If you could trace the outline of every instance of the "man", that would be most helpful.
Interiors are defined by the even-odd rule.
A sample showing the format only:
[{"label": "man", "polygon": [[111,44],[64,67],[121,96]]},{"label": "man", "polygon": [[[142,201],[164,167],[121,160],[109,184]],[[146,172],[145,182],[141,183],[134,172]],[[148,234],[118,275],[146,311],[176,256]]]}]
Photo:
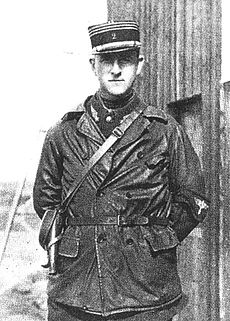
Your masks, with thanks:
[{"label": "man", "polygon": [[205,198],[204,183],[199,161],[188,138],[180,125],[170,116],[153,106],[146,106],[139,98],[133,88],[136,77],[141,71],[144,59],[140,54],[139,26],[134,21],[119,21],[89,27],[93,56],[90,61],[93,70],[99,81],[100,87],[96,94],[87,98],[83,105],[79,106],[75,112],[70,112],[57,124],[48,131],[43,148],[34,187],[34,207],[40,218],[51,209],[57,208],[66,196],[76,178],[80,177],[89,160],[110,135],[114,135],[114,127],[121,126],[136,110],[136,116],[124,133],[120,133],[116,141],[94,166],[75,192],[65,211],[65,228],[58,247],[57,274],[49,277],[48,288],[48,321],[67,320],[135,320],[168,321],[181,310],[185,303],[177,270],[176,250],[178,245],[205,217],[208,205]]}]

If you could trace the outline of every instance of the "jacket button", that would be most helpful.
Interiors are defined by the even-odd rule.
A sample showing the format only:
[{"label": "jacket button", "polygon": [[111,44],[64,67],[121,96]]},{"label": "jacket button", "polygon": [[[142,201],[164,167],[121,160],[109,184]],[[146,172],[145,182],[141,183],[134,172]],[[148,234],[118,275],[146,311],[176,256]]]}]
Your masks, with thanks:
[{"label": "jacket button", "polygon": [[127,192],[126,195],[127,198],[132,198],[132,194],[129,192]]},{"label": "jacket button", "polygon": [[129,238],[126,240],[126,244],[129,245],[133,245],[134,242],[132,238]]},{"label": "jacket button", "polygon": [[108,115],[105,120],[106,120],[107,123],[110,123],[112,120],[112,116],[110,115]]},{"label": "jacket button", "polygon": [[106,194],[104,192],[100,191],[98,191],[97,194],[98,197],[102,197]]},{"label": "jacket button", "polygon": [[106,241],[107,239],[106,234],[105,233],[101,233],[101,235],[100,233],[97,239],[97,242],[100,243],[102,243]]},{"label": "jacket button", "polygon": [[144,153],[140,151],[140,152],[137,153],[137,157],[140,159],[143,158],[144,154]]}]

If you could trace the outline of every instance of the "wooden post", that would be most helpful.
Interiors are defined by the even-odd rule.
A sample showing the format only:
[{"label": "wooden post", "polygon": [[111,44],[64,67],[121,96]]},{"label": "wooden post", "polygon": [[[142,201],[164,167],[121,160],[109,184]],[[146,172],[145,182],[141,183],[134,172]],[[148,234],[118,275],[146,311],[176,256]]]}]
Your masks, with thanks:
[{"label": "wooden post", "polygon": [[230,159],[230,82],[228,82],[223,84],[221,92],[221,150],[222,169],[221,174],[221,208],[220,231],[220,290],[221,304],[220,308],[221,316],[221,320],[226,321],[230,320],[230,258],[230,233],[229,229],[230,225]]},{"label": "wooden post", "polygon": [[1,264],[3,259],[6,248],[10,233],[13,223],[16,212],[20,199],[21,195],[26,179],[25,175],[20,182],[18,184],[11,208],[9,214],[5,232],[2,245],[0,252],[0,264]]}]

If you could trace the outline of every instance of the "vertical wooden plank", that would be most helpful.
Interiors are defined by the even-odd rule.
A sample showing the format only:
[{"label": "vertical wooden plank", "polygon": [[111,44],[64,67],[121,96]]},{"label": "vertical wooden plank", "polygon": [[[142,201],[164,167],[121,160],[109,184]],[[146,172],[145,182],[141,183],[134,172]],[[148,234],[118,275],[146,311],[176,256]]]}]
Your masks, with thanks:
[{"label": "vertical wooden plank", "polygon": [[193,35],[194,35],[193,22],[194,9],[193,0],[188,0],[186,1],[185,14],[185,71],[184,69],[185,74],[184,79],[186,79],[185,93],[185,97],[192,96],[193,94],[193,52],[194,48]]},{"label": "vertical wooden plank", "polygon": [[[203,104],[203,110],[204,132],[203,131],[204,139],[204,169],[205,175],[207,179],[206,184],[208,190],[208,194],[209,198],[211,197],[210,190],[210,185],[211,175],[210,171],[211,165],[211,157],[210,152],[211,142],[210,105],[210,80],[211,82],[210,73],[210,54],[211,50],[210,35],[210,27],[211,29],[210,20],[210,7],[206,0],[202,0],[201,11],[202,20],[201,29],[202,53],[202,57],[201,88]],[[211,299],[210,272],[210,267],[209,256],[208,254],[207,265],[204,272],[206,272],[205,276],[208,277],[207,284],[209,288],[207,292],[208,308],[206,308],[207,318],[209,320],[211,320]],[[207,252],[212,251],[210,247],[210,236],[209,231],[210,225],[209,221],[210,221],[213,214],[212,208],[209,213],[209,217],[207,219],[204,223],[205,232],[204,233],[207,244],[206,243]]]},{"label": "vertical wooden plank", "polygon": [[157,69],[158,53],[156,49],[157,48],[158,30],[158,26],[157,19],[158,11],[157,2],[155,1],[149,1],[150,32],[149,37],[149,58],[148,56],[149,62],[149,81],[150,83],[149,92],[151,99],[150,101],[153,106],[157,106],[157,80],[156,82],[157,76]]},{"label": "vertical wooden plank", "polygon": [[171,94],[170,101],[172,102],[177,100],[177,69],[176,71],[177,65],[177,50],[176,46],[177,42],[177,34],[176,30],[177,24],[177,2],[173,0],[172,0],[171,5]]},{"label": "vertical wooden plank", "polygon": [[177,51],[177,72],[176,70],[177,78],[177,99],[180,99],[185,97],[185,48],[185,0],[178,0],[176,1],[177,5],[177,27],[176,31],[177,35],[177,41],[176,45]]},{"label": "vertical wooden plank", "polygon": [[[139,0],[141,1],[137,1],[138,6],[138,10],[137,11],[139,15],[138,19],[140,27],[142,39],[142,53],[143,51],[145,57],[145,61],[144,68],[143,67],[141,82],[139,88],[140,95],[147,104],[150,104],[151,98],[149,94],[149,89],[151,85],[150,78],[150,51],[151,43],[146,39],[150,39],[150,27],[151,21],[149,9],[149,1]],[[148,81],[145,83],[146,79]]]},{"label": "vertical wooden plank", "polygon": [[[210,10],[209,5],[206,0],[202,0],[201,11],[202,20],[201,31],[202,51],[201,49],[202,57],[201,55],[202,61],[202,69],[201,76],[202,80],[201,84],[201,88],[203,103],[203,108],[204,114],[203,112],[204,126],[205,124],[204,131],[205,144],[204,153],[204,157],[206,161],[205,172],[206,170],[206,177],[210,177],[209,170],[211,165],[211,161],[209,153],[210,153],[209,149],[211,145],[211,134],[210,113],[211,113],[210,109],[210,105],[208,105],[210,102],[210,84],[211,80],[210,73],[210,55],[211,51],[210,32],[211,27],[210,22]],[[210,183],[208,179],[207,183],[208,190],[210,190]]]},{"label": "vertical wooden plank", "polygon": [[219,143],[219,83],[220,79],[219,70],[220,59],[219,55],[220,51],[219,9],[220,5],[219,2],[213,1],[211,2],[203,0],[202,14],[203,20],[202,29],[202,41],[203,45],[202,58],[202,91],[204,114],[205,131],[204,136],[206,145],[205,152],[205,167],[209,197],[211,201],[210,213],[206,225],[207,252],[209,255],[206,271],[208,275],[209,292],[209,304],[207,313],[207,317],[209,321],[219,320],[219,269],[219,217],[220,211],[219,190],[219,166],[220,162],[219,151],[220,148]]},{"label": "vertical wooden plank", "polygon": [[220,19],[221,15],[220,8],[220,2],[217,0],[211,1],[211,38],[212,42],[211,51],[211,63],[210,67],[211,79],[211,96],[210,94],[211,102],[211,122],[212,126],[211,130],[212,134],[212,145],[211,147],[212,151],[211,160],[212,164],[211,169],[212,176],[211,177],[211,187],[210,192],[213,203],[212,208],[212,216],[210,222],[210,248],[212,249],[210,257],[210,282],[212,291],[211,292],[211,304],[212,308],[211,313],[211,319],[212,321],[220,319],[219,290],[219,240],[220,230],[219,226],[220,206],[220,185],[219,181],[220,169],[220,121],[219,117],[220,111],[219,101],[220,95],[220,79],[221,73],[220,69],[221,63],[221,54],[220,50],[221,46],[221,28]]},{"label": "vertical wooden plank", "polygon": [[123,20],[135,19],[136,14],[138,11],[137,12],[134,10],[136,1],[134,0],[129,0],[125,1],[119,0],[107,0],[108,15],[108,19],[116,21]]},{"label": "vertical wooden plank", "polygon": [[172,1],[170,0],[164,0],[164,22],[163,26],[164,30],[164,47],[162,48],[164,52],[163,69],[164,84],[163,93],[163,108],[166,108],[167,103],[171,102],[170,101],[171,93],[171,84],[172,72],[171,68],[172,40],[171,36],[172,22],[171,13],[172,15]]},{"label": "vertical wooden plank", "polygon": [[230,222],[230,197],[229,199],[230,191],[230,125],[230,82],[228,82],[223,85],[221,98],[221,108],[222,116],[221,118],[222,122],[221,141],[222,169],[221,173],[222,201],[222,212],[220,226],[220,280],[221,314],[221,320],[225,321],[230,320],[230,259],[229,261],[230,253],[230,228],[229,230]]},{"label": "vertical wooden plank", "polygon": [[165,34],[164,25],[163,20],[164,22],[164,1],[158,1],[158,14],[157,19],[158,25],[158,29],[157,50],[158,59],[157,64],[157,107],[162,109],[164,106],[163,92],[164,84],[164,38]]},{"label": "vertical wooden plank", "polygon": [[[179,315],[176,320],[179,321],[207,321],[207,310],[208,304],[207,299],[207,294],[209,290],[207,275],[205,273],[208,256],[206,252],[206,241],[204,237],[204,229],[202,223],[183,241],[178,253],[178,264],[183,290],[189,298],[188,306]],[[173,108],[173,113],[181,124],[185,129],[201,161],[203,160],[203,145],[204,147],[203,135],[202,104],[201,95],[197,95],[190,98],[183,99],[173,104],[169,104],[169,110]]]},{"label": "vertical wooden plank", "polygon": [[194,0],[193,5],[194,10],[193,19],[193,95],[199,94],[201,91],[202,73],[201,75],[202,65],[202,43],[201,30],[202,18],[201,11],[202,1],[198,0]]}]

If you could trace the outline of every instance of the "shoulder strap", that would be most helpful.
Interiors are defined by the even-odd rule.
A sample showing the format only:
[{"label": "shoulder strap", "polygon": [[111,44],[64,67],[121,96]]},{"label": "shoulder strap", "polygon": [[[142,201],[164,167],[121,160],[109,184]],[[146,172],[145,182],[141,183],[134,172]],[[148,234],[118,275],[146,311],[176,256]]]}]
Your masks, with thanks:
[{"label": "shoulder strap", "polygon": [[65,198],[62,202],[60,206],[60,212],[65,212],[73,197],[91,170],[95,165],[102,157],[106,152],[110,148],[113,146],[116,141],[122,137],[125,132],[138,117],[146,108],[147,107],[145,104],[141,104],[138,109],[135,110],[130,113],[128,117],[125,118],[119,126],[115,127],[115,128],[112,132],[112,133],[93,155],[88,162],[83,168],[80,175],[77,178],[73,183],[67,194]]},{"label": "shoulder strap", "polygon": [[54,222],[58,215],[64,213],[68,207],[75,194],[91,170],[95,165],[102,157],[110,147],[112,147],[115,142],[122,137],[125,132],[144,110],[146,107],[143,103],[138,109],[133,111],[129,115],[120,125],[115,128],[110,136],[106,140],[99,148],[84,167],[81,173],[73,183],[66,196],[62,202],[59,207],[54,210],[47,210],[43,216],[40,228],[39,235],[39,242],[44,249],[46,248],[49,234]]}]

